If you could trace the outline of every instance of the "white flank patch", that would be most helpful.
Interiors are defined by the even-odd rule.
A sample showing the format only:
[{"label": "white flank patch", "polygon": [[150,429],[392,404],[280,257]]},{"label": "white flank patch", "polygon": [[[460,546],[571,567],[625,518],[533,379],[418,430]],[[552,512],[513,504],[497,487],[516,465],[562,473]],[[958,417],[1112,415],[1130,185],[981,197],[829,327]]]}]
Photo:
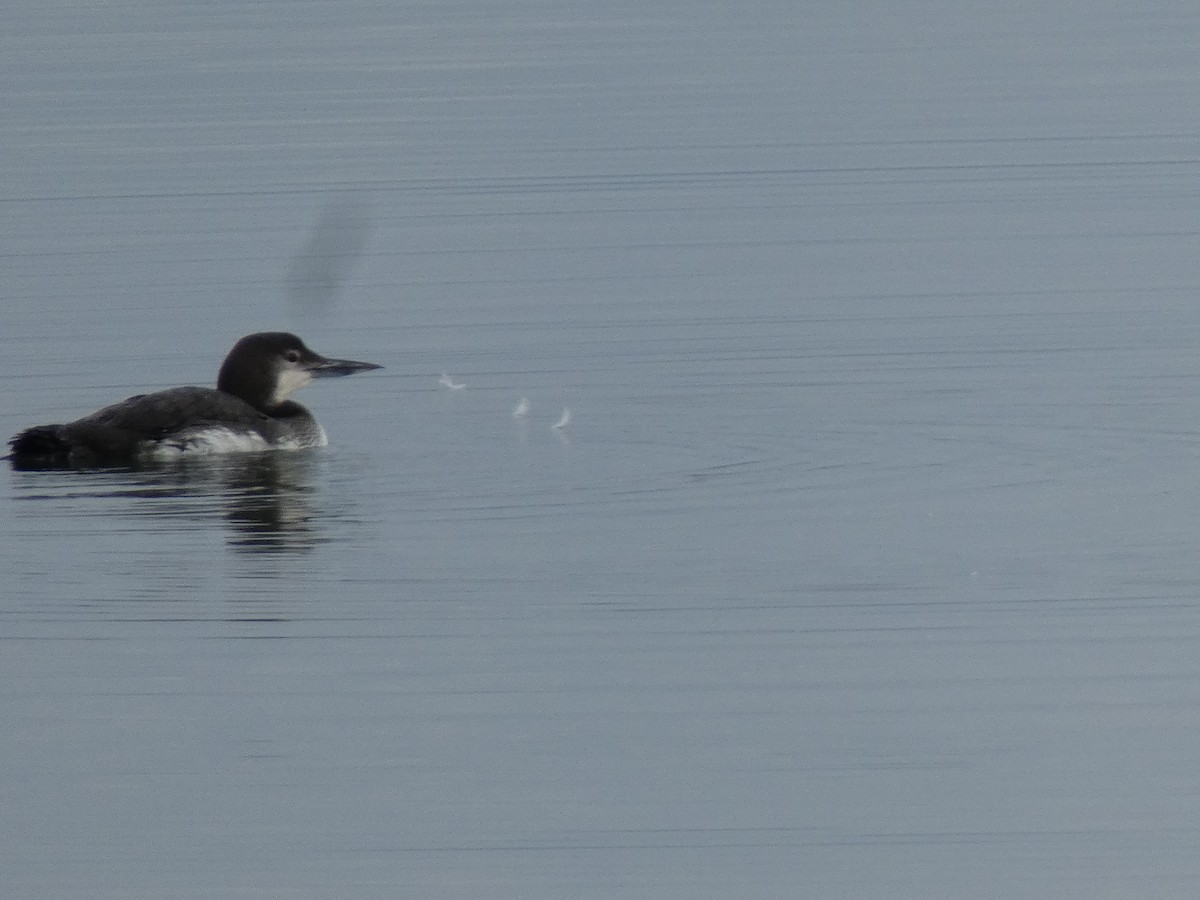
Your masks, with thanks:
[{"label": "white flank patch", "polygon": [[293,439],[274,444],[268,443],[266,439],[254,432],[235,430],[225,427],[211,427],[198,430],[190,434],[155,444],[148,449],[146,455],[154,459],[167,460],[186,455],[215,455],[260,452],[271,450],[296,450],[308,447],[323,447],[329,444],[324,429],[319,427],[316,441],[304,442]]}]

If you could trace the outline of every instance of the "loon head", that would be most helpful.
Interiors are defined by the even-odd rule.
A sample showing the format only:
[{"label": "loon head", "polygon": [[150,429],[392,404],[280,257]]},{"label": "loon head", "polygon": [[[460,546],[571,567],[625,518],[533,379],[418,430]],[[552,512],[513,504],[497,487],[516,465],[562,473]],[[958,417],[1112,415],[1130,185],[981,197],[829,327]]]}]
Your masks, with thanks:
[{"label": "loon head", "polygon": [[268,413],[284,404],[292,394],[315,378],[341,376],[382,368],[375,364],[350,360],[326,358],[310,350],[298,336],[284,332],[261,332],[242,337],[228,353],[219,371],[217,386],[220,391],[236,396],[258,409]]}]

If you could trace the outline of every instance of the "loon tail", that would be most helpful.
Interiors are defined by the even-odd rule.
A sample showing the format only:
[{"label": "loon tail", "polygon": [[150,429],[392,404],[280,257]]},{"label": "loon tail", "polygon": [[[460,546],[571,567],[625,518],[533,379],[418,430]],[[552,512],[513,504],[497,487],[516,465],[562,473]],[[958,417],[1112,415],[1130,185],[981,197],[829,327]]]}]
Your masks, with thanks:
[{"label": "loon tail", "polygon": [[65,466],[69,464],[72,445],[61,436],[61,425],[44,425],[29,428],[19,433],[8,442],[12,453],[7,457],[15,468],[38,468],[50,466]]}]

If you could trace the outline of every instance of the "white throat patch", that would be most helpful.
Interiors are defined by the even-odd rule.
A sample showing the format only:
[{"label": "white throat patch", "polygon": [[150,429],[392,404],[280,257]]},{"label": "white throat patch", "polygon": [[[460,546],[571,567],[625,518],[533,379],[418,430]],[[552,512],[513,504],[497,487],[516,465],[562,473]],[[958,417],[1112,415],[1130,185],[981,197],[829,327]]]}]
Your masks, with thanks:
[{"label": "white throat patch", "polygon": [[273,406],[283,403],[296,391],[313,381],[312,375],[306,370],[298,368],[286,368],[279,373],[274,394],[272,395],[271,402]]}]

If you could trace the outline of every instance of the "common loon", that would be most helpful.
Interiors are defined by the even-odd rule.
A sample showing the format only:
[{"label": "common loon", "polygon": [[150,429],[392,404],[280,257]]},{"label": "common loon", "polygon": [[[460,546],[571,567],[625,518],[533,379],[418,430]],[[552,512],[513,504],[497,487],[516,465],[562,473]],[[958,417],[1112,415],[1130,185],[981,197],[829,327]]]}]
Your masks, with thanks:
[{"label": "common loon", "polygon": [[219,371],[216,389],[194,386],[180,387],[131,397],[67,424],[32,426],[10,440],[12,466],[21,469],[80,467],[129,464],[140,460],[169,458],[188,453],[213,453],[318,447],[328,444],[325,432],[307,408],[287,398],[314,378],[338,376],[382,368],[376,364],[323,357],[310,350],[298,336],[283,332],[261,332],[242,337],[228,353]]}]

